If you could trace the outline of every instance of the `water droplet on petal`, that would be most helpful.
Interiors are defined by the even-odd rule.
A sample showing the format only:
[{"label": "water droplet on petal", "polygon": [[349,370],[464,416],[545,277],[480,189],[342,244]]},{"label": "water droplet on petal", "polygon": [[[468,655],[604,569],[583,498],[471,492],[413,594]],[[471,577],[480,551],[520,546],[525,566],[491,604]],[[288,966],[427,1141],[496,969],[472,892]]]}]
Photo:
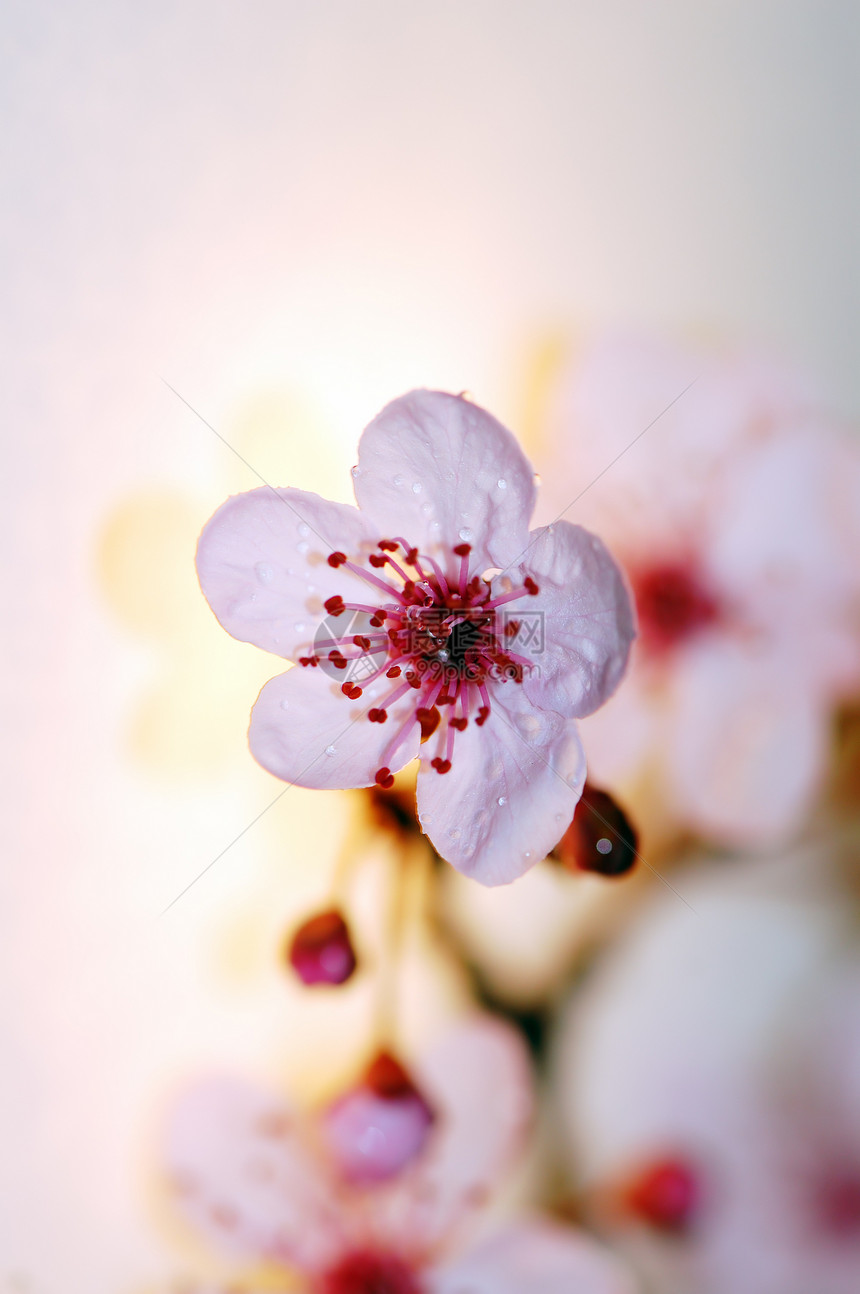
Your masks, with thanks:
[{"label": "water droplet on petal", "polygon": [[507,796],[500,796],[497,802],[500,807],[505,805],[507,802]]},{"label": "water droplet on petal", "polygon": [[306,554],[309,550],[310,546],[308,542],[303,540],[297,546],[297,551],[301,554]]},{"label": "water droplet on petal", "polygon": [[255,567],[255,572],[260,583],[265,584],[270,584],[274,578],[275,573],[274,569],[269,563],[263,562],[258,562]]},{"label": "water droplet on petal", "polygon": [[524,859],[529,860],[532,856],[532,852],[530,851],[525,851],[524,855]]},{"label": "water droplet on petal", "polygon": [[466,541],[470,540],[473,535],[472,529],[468,527],[461,527],[458,533],[461,540]]},{"label": "water droplet on petal", "polygon": [[353,478],[357,478],[360,474],[361,470],[358,465],[354,465],[351,469],[351,474]]},{"label": "water droplet on petal", "polygon": [[497,488],[504,491],[507,487],[507,482],[504,478],[500,478],[497,482]]},{"label": "water droplet on petal", "polygon": [[432,505],[426,500],[421,506],[421,510],[424,515],[429,514],[432,510]]},{"label": "water droplet on petal", "polygon": [[402,486],[404,483],[404,477],[399,474],[393,478],[393,482],[395,486]]},{"label": "water droplet on petal", "polygon": [[283,698],[280,702],[280,708],[286,711],[289,707],[289,701]]},{"label": "water droplet on petal", "polygon": [[335,745],[330,745],[325,748],[325,752],[326,756],[332,757],[336,754]]},{"label": "water droplet on petal", "polygon": [[299,525],[297,529],[300,536],[304,537],[308,536],[310,532],[310,528],[307,524],[302,522]]},{"label": "water droplet on petal", "polygon": [[294,625],[294,630],[297,632],[303,632],[306,628],[306,624],[303,622],[296,622]]},{"label": "water droplet on petal", "polygon": [[412,491],[414,494],[418,494],[422,491],[422,487],[421,483],[416,481],[412,485]]}]

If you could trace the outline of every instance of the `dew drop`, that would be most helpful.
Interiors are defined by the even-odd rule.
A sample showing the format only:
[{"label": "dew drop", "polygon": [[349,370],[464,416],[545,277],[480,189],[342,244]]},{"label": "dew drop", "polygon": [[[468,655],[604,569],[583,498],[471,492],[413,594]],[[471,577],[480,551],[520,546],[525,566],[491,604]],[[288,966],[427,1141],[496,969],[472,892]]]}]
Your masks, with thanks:
[{"label": "dew drop", "polygon": [[395,486],[402,486],[404,483],[404,477],[399,474],[393,478],[393,482]]},{"label": "dew drop", "polygon": [[334,745],[330,745],[325,748],[325,752],[326,756],[333,757],[336,753]]},{"label": "dew drop", "polygon": [[603,855],[605,855],[612,851],[612,842],[607,838],[603,837],[596,842],[596,850]]},{"label": "dew drop", "polygon": [[271,583],[274,578],[275,572],[273,567],[269,564],[265,562],[258,562],[255,567],[255,572],[260,583],[266,585]]},{"label": "dew drop", "polygon": [[524,859],[530,859],[532,856],[532,852],[530,851],[525,851],[524,855]]},{"label": "dew drop", "polygon": [[306,628],[306,624],[303,622],[295,622],[294,625],[294,630],[297,632],[303,632]]},{"label": "dew drop", "polygon": [[300,536],[305,537],[309,535],[310,531],[309,526],[305,523],[300,523],[297,529]]},{"label": "dew drop", "polygon": [[286,711],[289,707],[289,701],[283,698],[280,702],[280,708]]},{"label": "dew drop", "polygon": [[421,506],[421,510],[424,515],[428,514],[432,511],[432,506],[429,501],[425,501]]},{"label": "dew drop", "polygon": [[422,487],[421,483],[416,481],[412,485],[412,492],[417,495],[422,491]]},{"label": "dew drop", "polygon": [[497,802],[499,806],[504,806],[507,802],[507,796],[500,796]]},{"label": "dew drop", "polygon": [[309,550],[310,546],[308,542],[303,540],[297,546],[297,551],[302,555],[306,554]]},{"label": "dew drop", "polygon": [[353,478],[357,478],[360,474],[361,470],[358,465],[354,465],[351,469],[351,474]]},{"label": "dew drop", "polygon": [[473,536],[473,532],[471,528],[467,527],[461,527],[458,533],[461,540],[466,541],[470,540]]},{"label": "dew drop", "polygon": [[504,478],[500,478],[497,482],[497,488],[504,491],[507,487],[507,482]]},{"label": "dew drop", "polygon": [[259,596],[257,591],[252,591],[250,595],[249,601],[254,602],[258,601]]}]

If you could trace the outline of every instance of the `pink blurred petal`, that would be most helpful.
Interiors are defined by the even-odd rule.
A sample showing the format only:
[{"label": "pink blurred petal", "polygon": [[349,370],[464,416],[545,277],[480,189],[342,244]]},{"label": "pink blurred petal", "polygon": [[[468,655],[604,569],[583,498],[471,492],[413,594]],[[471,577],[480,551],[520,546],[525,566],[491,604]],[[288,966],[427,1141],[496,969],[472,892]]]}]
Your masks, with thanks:
[{"label": "pink blurred petal", "polygon": [[453,772],[440,776],[433,768],[421,768],[417,788],[418,820],[440,854],[462,872],[486,885],[508,884],[546,856],[568,827],[585,780],[585,759],[575,722],[561,718],[555,711],[534,708],[525,694],[524,686],[511,682],[496,685],[490,716],[481,728],[473,722],[456,737]]},{"label": "pink blurred petal", "polygon": [[735,643],[725,640],[700,644],[695,651],[688,651],[675,668],[673,704],[677,720],[669,736],[667,759],[676,811],[694,824],[701,834],[730,843],[763,846],[785,839],[802,820],[820,783],[829,733],[817,696],[799,686],[790,662],[755,641]]},{"label": "pink blurred petal", "polygon": [[561,521],[531,533],[524,563],[541,590],[523,609],[526,617],[537,611],[544,617],[545,650],[533,656],[534,674],[526,673],[524,689],[534,704],[570,717],[582,717],[593,712],[611,696],[623,676],[635,630],[632,602],[619,568],[599,539],[580,527]]},{"label": "pink blurred petal", "polygon": [[532,1113],[533,1085],[528,1055],[521,1035],[511,1027],[489,1017],[477,1015],[451,1031],[415,1065],[416,1079],[438,1117],[425,1153],[395,1185],[374,1196],[374,1222],[381,1240],[407,1237],[415,1253],[433,1253],[440,1245],[450,1249],[497,1189],[523,1148]]},{"label": "pink blurred petal", "polygon": [[516,560],[526,546],[528,525],[535,501],[533,470],[512,434],[484,410],[464,398],[436,391],[416,390],[390,403],[364,431],[359,446],[359,473],[353,482],[358,505],[386,525],[387,531],[435,555],[441,543],[449,547],[468,540],[479,568],[505,565]]},{"label": "pink blurred petal", "polygon": [[639,1286],[621,1260],[584,1233],[546,1222],[534,1222],[513,1227],[484,1242],[446,1267],[433,1272],[428,1284],[429,1294],[501,1294],[633,1294]]},{"label": "pink blurred petal", "polygon": [[199,1231],[227,1253],[257,1262],[265,1258],[304,1267],[326,1262],[336,1248],[341,1231],[334,1194],[321,1162],[307,1149],[291,1111],[265,1093],[231,1079],[212,1079],[188,1091],[174,1108],[168,1130],[165,1164],[179,1210]]},{"label": "pink blurred petal", "polygon": [[233,636],[286,658],[293,658],[310,644],[328,598],[339,593],[345,600],[377,605],[381,594],[345,568],[332,569],[327,560],[331,552],[345,550],[352,556],[361,550],[373,549],[381,536],[372,523],[354,507],[328,501],[312,493],[289,488],[274,490],[264,487],[228,499],[209,520],[200,537],[197,552],[197,567],[201,588],[223,627]]},{"label": "pink blurred petal", "polygon": [[[392,709],[385,724],[371,723],[366,715],[393,686],[384,676],[368,687],[356,701],[344,696],[338,683],[320,669],[307,669],[297,666],[269,681],[262,689],[253,710],[249,732],[250,749],[256,760],[267,770],[287,782],[307,787],[326,788],[366,787],[372,785],[387,745],[407,716],[408,697]],[[417,755],[421,731],[415,723],[388,765],[395,772]]]}]

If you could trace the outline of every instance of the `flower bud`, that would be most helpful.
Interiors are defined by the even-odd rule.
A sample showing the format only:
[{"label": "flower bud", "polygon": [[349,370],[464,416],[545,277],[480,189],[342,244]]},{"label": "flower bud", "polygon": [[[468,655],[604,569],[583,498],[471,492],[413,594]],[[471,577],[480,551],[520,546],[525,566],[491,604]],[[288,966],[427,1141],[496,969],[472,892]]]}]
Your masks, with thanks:
[{"label": "flower bud", "polygon": [[332,909],[316,915],[305,921],[293,935],[287,953],[288,960],[296,973],[305,985],[341,985],[351,977],[356,967],[356,958],[346,923],[339,911]]},{"label": "flower bud", "polygon": [[631,870],[637,859],[637,833],[624,812],[611,795],[586,783],[570,826],[553,852],[555,857],[570,871],[583,870],[607,876],[621,876]]},{"label": "flower bud", "polygon": [[394,1176],[407,1166],[423,1149],[435,1117],[434,1112],[405,1069],[393,1056],[383,1050],[373,1061],[357,1086],[335,1101],[323,1114],[322,1124],[329,1149],[345,1179],[355,1184],[367,1185],[384,1181]]}]

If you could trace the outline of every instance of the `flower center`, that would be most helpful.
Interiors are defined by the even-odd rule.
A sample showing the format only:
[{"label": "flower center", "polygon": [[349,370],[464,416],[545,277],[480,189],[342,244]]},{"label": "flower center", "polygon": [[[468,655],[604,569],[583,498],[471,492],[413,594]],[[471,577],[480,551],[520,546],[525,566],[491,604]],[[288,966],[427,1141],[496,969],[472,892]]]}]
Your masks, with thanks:
[{"label": "flower center", "polygon": [[837,1240],[857,1239],[860,1235],[860,1169],[852,1166],[834,1168],[816,1184],[814,1195],[814,1205],[816,1217],[822,1230],[827,1236]]},{"label": "flower center", "polygon": [[645,648],[654,654],[662,654],[670,651],[718,618],[721,610],[716,598],[705,587],[690,564],[666,562],[634,572],[632,578],[642,641]]},{"label": "flower center", "polygon": [[681,1158],[658,1159],[647,1166],[628,1184],[623,1194],[627,1210],[640,1220],[662,1232],[679,1234],[687,1232],[698,1217],[702,1200],[702,1183],[699,1174],[691,1163]]},{"label": "flower center", "polygon": [[[490,580],[470,570],[471,545],[463,542],[454,547],[448,571],[402,539],[383,540],[364,566],[336,550],[327,559],[332,568],[344,566],[384,595],[377,605],[348,602],[338,594],[325,601],[326,612],[334,619],[348,611],[370,614],[368,632],[339,638],[316,638],[313,655],[299,658],[305,668],[321,663],[345,672],[352,662],[371,659],[373,671],[361,679],[364,686],[383,675],[392,680],[391,690],[365,715],[370,723],[385,723],[394,704],[410,694],[408,712],[384,750],[375,783],[389,788],[394,780],[389,768],[399,747],[418,723],[424,742],[438,732],[436,753],[429,764],[440,775],[450,771],[456,735],[473,722],[480,728],[491,714],[491,690],[496,683],[521,684],[532,662],[513,651],[521,626],[515,615],[498,609],[523,597],[536,595],[540,589],[531,577],[494,595]],[[351,701],[360,697],[364,688],[350,679],[340,689]]]},{"label": "flower center", "polygon": [[319,1286],[319,1294],[422,1294],[422,1290],[413,1271],[399,1258],[394,1255],[367,1250],[352,1253],[341,1259],[336,1267],[325,1273]]}]

